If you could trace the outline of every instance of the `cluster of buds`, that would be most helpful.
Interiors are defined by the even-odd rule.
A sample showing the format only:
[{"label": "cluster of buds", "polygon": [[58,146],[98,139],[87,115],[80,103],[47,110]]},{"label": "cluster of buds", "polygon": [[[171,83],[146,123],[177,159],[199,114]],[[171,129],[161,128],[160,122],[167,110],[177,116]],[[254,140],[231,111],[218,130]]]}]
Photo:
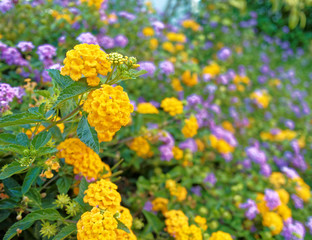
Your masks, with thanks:
[{"label": "cluster of buds", "polygon": [[79,205],[76,201],[71,200],[70,197],[66,194],[59,194],[58,196],[57,194],[57,198],[54,202],[55,205],[60,208],[65,208],[66,213],[71,216],[75,216],[79,211],[80,210]]},{"label": "cluster of buds", "polygon": [[130,68],[134,68],[134,69],[139,67],[141,65],[137,64],[137,59],[134,57],[129,57],[125,56],[126,61],[125,64]]},{"label": "cluster of buds", "polygon": [[57,226],[57,224],[51,224],[48,222],[43,222],[41,226],[41,228],[40,232],[41,236],[49,238],[51,238],[51,237],[56,235],[58,231]]},{"label": "cluster of buds", "polygon": [[21,166],[30,166],[35,160],[37,155],[37,151],[32,147],[29,149],[25,149],[23,152],[23,157],[17,161],[19,162]]},{"label": "cluster of buds", "polygon": [[126,61],[126,57],[123,56],[123,55],[116,52],[112,52],[114,53],[110,53],[107,58],[111,63],[111,64],[120,65],[124,63]]},{"label": "cluster of buds", "polygon": [[49,179],[53,177],[55,175],[52,172],[52,170],[56,171],[57,173],[60,167],[59,163],[58,162],[56,157],[54,156],[53,156],[51,157],[47,160],[45,162],[47,169],[47,170],[40,174],[42,175],[39,176],[44,177],[45,177]]}]

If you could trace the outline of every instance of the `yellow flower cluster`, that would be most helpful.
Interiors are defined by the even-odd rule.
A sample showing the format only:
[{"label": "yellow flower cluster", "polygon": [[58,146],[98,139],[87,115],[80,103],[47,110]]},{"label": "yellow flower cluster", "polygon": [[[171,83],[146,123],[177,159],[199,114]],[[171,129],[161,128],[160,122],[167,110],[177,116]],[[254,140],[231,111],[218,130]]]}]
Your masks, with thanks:
[{"label": "yellow flower cluster", "polygon": [[117,220],[114,218],[114,214],[109,211],[104,211],[103,214],[99,208],[94,207],[90,212],[88,211],[83,214],[77,224],[77,240],[94,239],[109,239],[113,240],[117,237],[115,232],[117,228],[118,224]]},{"label": "yellow flower cluster", "polygon": [[70,14],[70,12],[66,9],[64,12],[66,13],[59,13],[58,11],[52,10],[51,15],[57,20],[63,19],[67,21],[69,24],[73,24],[77,21],[81,19],[81,16],[72,17]]},{"label": "yellow flower cluster", "polygon": [[88,6],[94,6],[98,9],[100,9],[102,4],[105,0],[81,0],[81,2],[87,2],[88,4]]},{"label": "yellow flower cluster", "polygon": [[226,233],[222,231],[219,231],[212,233],[210,238],[208,239],[211,240],[233,240],[230,234],[228,233]]},{"label": "yellow flower cluster", "polygon": [[294,131],[287,129],[285,130],[278,130],[280,131],[276,134],[272,134],[271,132],[261,132],[260,135],[261,139],[265,141],[271,141],[278,142],[287,140],[290,141],[294,139],[297,135],[298,134]]},{"label": "yellow flower cluster", "polygon": [[98,138],[99,142],[110,142],[113,138],[115,134],[115,132],[105,131],[107,132],[98,132]]},{"label": "yellow flower cluster", "polygon": [[[31,129],[29,129],[24,133],[29,137],[27,138],[31,138],[32,135],[34,134],[34,135],[39,133],[43,131],[46,128],[42,125],[40,125],[37,129],[37,131],[36,128],[37,127],[31,127]],[[62,134],[63,132],[65,127],[64,123],[61,123],[56,125],[59,129],[61,132]],[[57,121],[61,119],[58,117],[54,120]],[[36,130],[36,132],[34,131]]]},{"label": "yellow flower cluster", "polygon": [[183,91],[183,88],[181,84],[179,79],[178,78],[174,78],[173,80],[172,78],[171,85],[174,90],[180,92],[178,91]]},{"label": "yellow flower cluster", "polygon": [[163,108],[165,112],[167,112],[172,116],[176,116],[174,115],[181,114],[183,111],[183,103],[177,99],[173,97],[169,98],[167,98],[163,99],[161,103],[161,107]]},{"label": "yellow flower cluster", "polygon": [[82,78],[82,76],[86,77],[88,85],[95,86],[99,85],[100,81],[98,74],[105,76],[107,73],[112,71],[111,67],[111,63],[108,59],[108,54],[101,50],[100,46],[92,44],[80,44],[75,46],[73,50],[69,50],[66,54],[66,58],[64,60],[64,66],[61,70],[61,74],[65,76],[65,75],[69,75],[73,81],[77,81]]},{"label": "yellow flower cluster", "polygon": [[304,202],[308,202],[310,200],[311,196],[310,186],[305,183],[302,178],[297,177],[297,178],[292,179],[296,184],[296,189],[295,187],[296,193],[296,195],[301,198]]},{"label": "yellow flower cluster", "polygon": [[158,45],[158,40],[156,38],[152,38],[151,40],[150,38],[149,45],[150,49],[153,50],[157,49]]},{"label": "yellow flower cluster", "polygon": [[198,224],[199,227],[204,231],[206,231],[208,227],[207,225],[207,221],[206,218],[202,217],[198,215],[198,216],[195,217],[194,220],[196,224]]},{"label": "yellow flower cluster", "polygon": [[182,82],[185,84],[190,87],[196,85],[198,82],[198,77],[196,73],[190,74],[192,73],[188,70],[186,70],[182,75]]},{"label": "yellow flower cluster", "polygon": [[286,183],[286,180],[283,174],[279,172],[274,172],[270,175],[269,179],[270,183],[276,188],[279,188]]},{"label": "yellow flower cluster", "polygon": [[182,150],[178,147],[174,146],[172,149],[173,155],[176,160],[181,160],[183,157],[183,150]]},{"label": "yellow flower cluster", "polygon": [[[133,107],[130,102],[129,98],[126,92],[124,92],[122,87],[120,86],[113,87],[105,84],[101,86],[101,88],[93,91],[89,93],[88,97],[84,104],[83,108],[88,114],[88,121],[91,126],[94,127],[98,134],[104,136],[112,136],[116,132],[123,126],[127,125],[131,119],[130,115],[133,111]],[[106,140],[109,138],[105,138]]]},{"label": "yellow flower cluster", "polygon": [[158,114],[159,112],[157,108],[153,105],[150,103],[144,102],[146,103],[142,103],[138,104],[136,112],[137,111],[138,113],[145,114]]},{"label": "yellow flower cluster", "polygon": [[[109,165],[102,162],[100,157],[90,148],[88,147],[82,142],[77,138],[70,138],[59,144],[60,145],[56,148],[60,151],[56,154],[58,158],[64,158],[66,163],[70,165],[73,165],[75,174],[80,174],[84,176],[89,180],[96,179],[103,177],[110,177],[111,173]],[[103,170],[104,171],[108,172],[102,175]]]},{"label": "yellow flower cluster", "polygon": [[118,187],[113,183],[108,180],[102,179],[98,181],[89,185],[87,190],[84,193],[86,194],[83,199],[85,203],[87,203],[91,206],[95,207],[97,206],[101,209],[107,209],[111,211],[116,211],[120,207],[121,197],[117,190]]},{"label": "yellow flower cluster", "polygon": [[153,156],[153,152],[151,150],[150,145],[146,139],[144,137],[140,136],[135,138],[128,144],[128,145],[131,150],[135,151],[138,156],[144,158],[148,158],[152,156]]},{"label": "yellow flower cluster", "polygon": [[171,196],[173,196],[177,197],[177,200],[181,202],[181,201],[185,200],[187,195],[187,191],[186,188],[177,183],[173,180],[169,179],[168,181],[167,179],[165,186],[169,191]]},{"label": "yellow flower cluster", "polygon": [[166,218],[165,222],[166,226],[166,231],[177,240],[202,240],[202,233],[200,228],[194,225],[189,225],[188,222],[188,217],[180,210],[173,210],[169,211],[164,214]]},{"label": "yellow flower cluster", "polygon": [[45,162],[46,167],[47,165],[47,169],[43,174],[43,176],[49,179],[53,177],[55,175],[52,172],[52,170],[56,171],[57,173],[58,171],[60,167],[60,166],[55,156],[53,156],[51,157],[47,160]]},{"label": "yellow flower cluster", "polygon": [[196,117],[192,115],[189,119],[184,120],[185,124],[183,128],[182,129],[183,136],[187,138],[191,138],[197,134],[198,126],[199,128]]},{"label": "yellow flower cluster", "polygon": [[250,98],[256,102],[258,106],[260,106],[262,108],[267,108],[270,102],[271,98],[269,94],[264,90],[260,91],[256,91],[252,93],[251,92]]},{"label": "yellow flower cluster", "polygon": [[152,210],[155,211],[160,211],[164,214],[168,209],[167,210],[168,202],[169,202],[168,199],[160,197],[155,198],[152,202]]},{"label": "yellow flower cluster", "polygon": [[231,122],[227,121],[223,121],[222,123],[222,127],[226,130],[232,133],[235,133],[235,129],[232,124]]},{"label": "yellow flower cluster", "polygon": [[272,235],[276,235],[280,233],[282,231],[283,227],[283,221],[282,219],[277,213],[273,212],[267,212],[263,214],[263,220],[262,222],[263,226],[269,227],[271,229],[271,233]]},{"label": "yellow flower cluster", "polygon": [[246,76],[244,76],[236,75],[233,80],[234,85],[235,84],[238,91],[243,92],[245,89],[244,83],[246,85],[248,85],[250,84],[250,79]]},{"label": "yellow flower cluster", "polygon": [[189,28],[193,30],[194,31],[198,31],[200,29],[200,25],[193,20],[192,19],[188,19],[186,21],[185,19],[182,23],[182,26],[185,28]]},{"label": "yellow flower cluster", "polygon": [[147,37],[151,37],[154,36],[155,33],[153,28],[151,27],[146,27],[142,30],[142,34]]},{"label": "yellow flower cluster", "polygon": [[216,63],[213,63],[208,66],[204,67],[203,72],[203,74],[208,74],[212,77],[214,77],[219,74],[221,70],[220,66]]},{"label": "yellow flower cluster", "polygon": [[166,36],[169,41],[176,42],[185,43],[186,41],[186,37],[185,35],[181,33],[169,32]]},{"label": "yellow flower cluster", "polygon": [[219,139],[214,135],[210,135],[209,138],[210,142],[212,147],[218,151],[219,153],[224,154],[228,154],[233,152],[234,151],[234,147],[232,146],[224,140],[223,139]]}]

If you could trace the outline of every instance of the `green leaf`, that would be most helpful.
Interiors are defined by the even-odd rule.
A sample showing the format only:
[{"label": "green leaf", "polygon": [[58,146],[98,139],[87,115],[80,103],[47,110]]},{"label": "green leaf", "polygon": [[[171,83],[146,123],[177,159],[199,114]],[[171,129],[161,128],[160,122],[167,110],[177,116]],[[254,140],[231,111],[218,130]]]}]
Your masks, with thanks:
[{"label": "green leaf", "polygon": [[41,147],[45,146],[50,140],[52,136],[51,136],[50,132],[44,131],[45,132],[40,132],[40,133],[36,135],[32,141],[32,145],[36,148],[34,149],[39,149]]},{"label": "green leaf", "polygon": [[38,210],[30,213],[25,217],[11,226],[6,233],[3,239],[4,240],[9,240],[13,238],[17,233],[17,229],[23,230],[27,229],[33,225],[35,221],[40,220],[44,220],[55,221],[60,220],[63,218],[62,217],[57,210],[53,209],[46,209],[42,210]]},{"label": "green leaf", "polygon": [[87,83],[83,81],[78,81],[80,82],[75,82],[68,86],[63,90],[61,92],[57,99],[57,100],[54,105],[53,108],[65,101],[76,96],[78,96],[92,89],[92,87],[88,86],[88,84]]},{"label": "green leaf", "polygon": [[91,208],[88,204],[84,203],[83,199],[84,197],[84,193],[85,191],[88,187],[88,183],[85,178],[84,176],[81,180],[79,187],[79,191],[78,195],[74,200],[79,203],[83,210],[86,211]]},{"label": "green leaf", "polygon": [[40,147],[37,151],[37,155],[38,157],[41,156],[49,154],[52,154],[57,152],[57,149],[52,147]]},{"label": "green leaf", "polygon": [[145,210],[143,210],[143,213],[146,219],[147,219],[147,223],[148,223],[144,230],[144,234],[147,234],[153,231],[155,232],[159,232],[160,231],[164,228],[164,224],[157,216],[152,213]]},{"label": "green leaf", "polygon": [[85,116],[83,116],[79,122],[77,130],[77,134],[80,140],[86,144],[86,145],[92,149],[97,153],[99,153],[99,142],[98,138],[97,133],[94,128],[90,126]]},{"label": "green leaf", "polygon": [[72,179],[67,177],[61,177],[63,178],[59,178],[56,183],[59,193],[61,193],[66,194],[70,188],[70,187],[72,183]]},{"label": "green leaf", "polygon": [[11,210],[3,210],[5,211],[0,211],[0,223],[7,219],[11,213]]},{"label": "green leaf", "polygon": [[49,75],[52,79],[53,82],[55,83],[63,89],[67,87],[73,83],[74,82],[69,76],[65,76],[61,75],[59,70],[54,69],[50,69],[46,71],[48,71]]},{"label": "green leaf", "polygon": [[41,198],[39,190],[36,189],[36,188],[32,188],[25,194],[30,200],[29,204],[36,207],[41,208]]},{"label": "green leaf", "polygon": [[46,97],[44,98],[49,98],[51,95],[49,91],[47,90],[35,90],[34,92],[41,96]]},{"label": "green leaf", "polygon": [[21,145],[25,147],[29,146],[29,140],[28,136],[24,133],[19,133],[16,137],[16,142]]},{"label": "green leaf", "polygon": [[3,199],[5,200],[0,200],[0,208],[1,210],[6,209],[11,209],[11,210],[17,206],[17,202],[14,201],[10,199]]},{"label": "green leaf", "polygon": [[55,236],[54,237],[52,240],[62,240],[64,239],[73,233],[76,232],[77,228],[76,224],[74,223],[70,223],[70,224],[61,229],[57,235]]},{"label": "green leaf", "polygon": [[1,146],[0,144],[0,151],[4,151],[8,152],[7,151],[19,153],[19,154],[23,155],[24,150],[28,148],[25,147],[20,145],[15,144],[12,144],[8,145],[3,145]]},{"label": "green leaf", "polygon": [[37,167],[33,168],[29,171],[27,173],[24,180],[22,187],[22,194],[23,194],[27,193],[31,186],[36,180],[36,179],[38,176],[41,170],[41,168],[40,167]]},{"label": "green leaf", "polygon": [[22,113],[14,114],[5,116],[1,118],[0,119],[0,128],[17,125],[21,125],[25,124],[41,122],[45,120],[41,118],[43,117],[41,116],[37,116],[39,115],[28,112],[24,112]]},{"label": "green leaf", "polygon": [[117,219],[116,219],[118,223],[118,224],[117,228],[126,232],[126,233],[130,233],[130,231],[128,227],[123,223]]},{"label": "green leaf", "polygon": [[13,175],[23,171],[24,170],[28,168],[27,166],[19,166],[21,165],[17,162],[15,161],[2,168],[0,175],[0,180],[6,179],[7,178]]},{"label": "green leaf", "polygon": [[0,142],[6,143],[9,144],[16,144],[16,136],[13,134],[7,133],[3,133],[1,134],[0,135]]}]

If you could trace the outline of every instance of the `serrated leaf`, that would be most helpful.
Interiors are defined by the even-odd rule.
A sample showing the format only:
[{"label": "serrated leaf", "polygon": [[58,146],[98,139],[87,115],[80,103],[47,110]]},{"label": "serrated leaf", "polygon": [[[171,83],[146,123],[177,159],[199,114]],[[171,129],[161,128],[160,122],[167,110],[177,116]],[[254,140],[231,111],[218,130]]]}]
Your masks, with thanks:
[{"label": "serrated leaf", "polygon": [[160,231],[164,228],[164,224],[157,216],[152,213],[145,210],[143,210],[143,213],[146,219],[148,224],[147,225],[144,230],[144,234],[147,234],[153,231],[155,232],[159,232]]},{"label": "serrated leaf", "polygon": [[50,132],[44,131],[45,132],[40,132],[40,133],[36,135],[32,141],[32,145],[36,148],[34,149],[39,149],[39,148],[44,146],[50,141],[51,137],[52,137]]},{"label": "serrated leaf", "polygon": [[77,230],[77,227],[75,223],[71,223],[67,226],[66,226],[60,230],[58,234],[55,236],[54,237],[52,240],[62,240],[64,239],[73,233]]},{"label": "serrated leaf", "polygon": [[78,81],[80,82],[75,82],[63,89],[57,99],[53,107],[54,108],[58,105],[67,100],[76,96],[78,96],[92,89],[92,87],[88,86],[88,84],[87,83],[83,81]]},{"label": "serrated leaf", "polygon": [[22,194],[26,194],[32,185],[35,181],[39,174],[41,170],[41,168],[40,167],[36,167],[34,168],[33,168],[29,171],[27,173],[24,179],[24,181],[22,187]]},{"label": "serrated leaf", "polygon": [[97,133],[94,128],[90,126],[85,116],[83,116],[79,122],[77,130],[77,134],[80,140],[97,153],[99,153],[99,142],[98,138]]},{"label": "serrated leaf", "polygon": [[141,71],[137,71],[132,74],[136,77],[138,77],[147,73],[149,72],[145,70],[139,70]]},{"label": "serrated leaf", "polygon": [[116,219],[118,223],[117,229],[119,229],[125,231],[126,233],[130,233],[130,231],[128,227],[123,223],[117,219]]},{"label": "serrated leaf", "polygon": [[17,229],[23,230],[27,229],[33,225],[35,221],[40,220],[47,220],[54,221],[62,219],[62,217],[57,210],[53,209],[45,209],[43,210],[38,210],[30,213],[25,217],[11,226],[6,233],[3,239],[4,240],[9,240],[13,238],[17,233]]},{"label": "serrated leaf", "polygon": [[85,190],[88,188],[88,183],[85,178],[84,176],[81,180],[79,187],[79,191],[78,195],[74,200],[79,203],[83,210],[86,211],[90,209],[91,209],[91,207],[83,201],[84,195]]},{"label": "serrated leaf", "polygon": [[16,137],[16,142],[21,145],[25,147],[29,146],[29,140],[28,136],[24,133],[19,133]]},{"label": "serrated leaf", "polygon": [[16,136],[13,134],[7,133],[3,133],[1,134],[0,135],[0,142],[2,142],[8,144],[16,144]]},{"label": "serrated leaf", "polygon": [[70,85],[74,82],[69,76],[65,76],[61,75],[59,70],[54,69],[50,69],[46,71],[48,71],[49,75],[52,79],[52,82],[56,83],[57,85],[61,87],[61,89],[64,89]]},{"label": "serrated leaf", "polygon": [[40,193],[36,188],[32,188],[25,194],[29,199],[30,200],[29,204],[38,208],[41,208],[41,198]]},{"label": "serrated leaf", "polygon": [[17,162],[15,161],[10,164],[2,168],[2,172],[0,174],[0,180],[6,179],[7,178],[13,175],[23,171],[24,170],[28,168],[27,166],[19,166],[21,165]]},{"label": "serrated leaf", "polygon": [[17,202],[14,201],[10,199],[3,199],[5,200],[0,200],[0,210],[10,209],[14,209],[17,205]]},{"label": "serrated leaf", "polygon": [[72,179],[67,177],[61,177],[63,178],[59,178],[56,183],[59,193],[61,193],[66,194],[70,188],[70,187],[72,183]]},{"label": "serrated leaf", "polygon": [[8,115],[1,118],[0,119],[0,128],[17,125],[20,125],[32,123],[36,123],[44,121],[41,117],[35,114],[33,114],[29,112],[23,112],[23,113]]},{"label": "serrated leaf", "polygon": [[23,152],[26,148],[26,147],[19,145],[15,144],[12,144],[8,145],[3,145],[1,146],[0,144],[0,151],[6,151],[13,152],[21,154],[23,154]]},{"label": "serrated leaf", "polygon": [[38,157],[41,156],[49,154],[53,154],[57,152],[57,149],[52,147],[40,147],[37,151],[37,155]]},{"label": "serrated leaf", "polygon": [[51,95],[49,91],[47,90],[35,90],[34,92],[41,96],[46,97],[44,98],[49,98]]}]

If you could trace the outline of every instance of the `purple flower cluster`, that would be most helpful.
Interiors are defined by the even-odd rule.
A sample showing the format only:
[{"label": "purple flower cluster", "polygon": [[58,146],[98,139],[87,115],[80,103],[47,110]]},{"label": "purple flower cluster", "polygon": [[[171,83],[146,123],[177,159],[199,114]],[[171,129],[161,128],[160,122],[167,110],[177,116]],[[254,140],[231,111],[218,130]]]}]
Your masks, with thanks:
[{"label": "purple flower cluster", "polygon": [[39,58],[43,63],[46,68],[49,66],[53,65],[52,57],[56,56],[56,48],[53,46],[49,44],[43,44],[45,45],[40,45],[37,50],[37,55],[38,53]]},{"label": "purple flower cluster", "polygon": [[14,7],[13,2],[12,0],[1,0],[0,3],[0,12],[4,13],[3,14],[7,12],[13,8]]},{"label": "purple flower cluster", "polygon": [[95,44],[98,45],[98,41],[96,37],[92,34],[88,32],[84,33],[82,33],[76,38],[78,42],[79,41],[81,43],[91,44]]},{"label": "purple flower cluster", "polygon": [[162,161],[169,161],[173,158],[173,154],[172,149],[174,146],[175,141],[174,140],[173,136],[168,132],[164,131],[162,131],[158,139],[164,144],[162,145],[158,148],[161,154],[161,157],[160,157]]},{"label": "purple flower cluster", "polygon": [[223,47],[225,48],[220,49],[217,54],[218,59],[222,61],[226,61],[231,55],[231,49],[227,47]]},{"label": "purple flower cluster", "polygon": [[213,173],[209,173],[204,180],[205,183],[209,183],[212,187],[216,184],[217,180],[215,174]]},{"label": "purple flower cluster", "polygon": [[267,207],[271,210],[273,210],[277,208],[281,203],[278,193],[275,191],[270,189],[266,189],[265,191],[265,195],[264,199],[266,202]]},{"label": "purple flower cluster", "polygon": [[31,43],[33,42],[23,41],[22,41],[18,43],[17,46],[22,52],[29,52],[36,47]]},{"label": "purple flower cluster", "polygon": [[258,213],[259,215],[259,211],[256,204],[254,200],[250,199],[248,199],[246,203],[243,203],[239,205],[239,208],[246,209],[248,210],[245,212],[245,216],[250,220],[254,219],[255,218]]},{"label": "purple flower cluster", "polygon": [[169,75],[173,74],[175,70],[174,67],[174,65],[169,61],[162,61],[161,63],[160,61],[159,67],[162,73],[163,73],[168,76]]},{"label": "purple flower cluster", "polygon": [[304,240],[305,234],[305,228],[303,224],[301,222],[297,221],[289,221],[284,224],[283,230],[281,234],[285,239],[286,240]]},{"label": "purple flower cluster", "polygon": [[7,47],[3,45],[0,47],[2,51],[1,59],[2,59],[9,65],[26,66],[28,65],[28,62],[23,58],[21,54],[16,48],[12,47]]},{"label": "purple flower cluster", "polygon": [[26,95],[25,94],[24,89],[23,89],[20,87],[12,87],[8,84],[4,83],[0,83],[0,112],[4,112],[5,110],[9,109],[9,103],[12,102],[15,97],[20,101],[22,100],[22,96]]},{"label": "purple flower cluster", "polygon": [[156,70],[156,67],[153,62],[144,61],[146,62],[141,62],[137,63],[141,66],[137,69],[141,70],[145,70],[148,72],[145,74],[141,76],[143,77],[149,77],[153,76]]}]

